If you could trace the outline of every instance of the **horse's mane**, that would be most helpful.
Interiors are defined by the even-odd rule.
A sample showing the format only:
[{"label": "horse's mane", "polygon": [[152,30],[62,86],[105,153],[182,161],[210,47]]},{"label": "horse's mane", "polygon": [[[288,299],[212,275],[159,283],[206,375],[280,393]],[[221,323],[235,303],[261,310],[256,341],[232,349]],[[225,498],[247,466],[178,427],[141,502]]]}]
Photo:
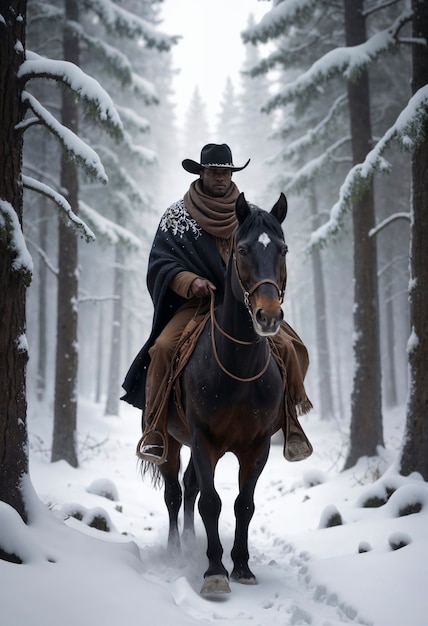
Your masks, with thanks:
[{"label": "horse's mane", "polygon": [[236,232],[236,238],[239,239],[246,236],[253,228],[262,228],[275,233],[280,239],[284,240],[284,235],[281,224],[277,220],[272,214],[255,205],[250,205],[251,211],[242,223],[238,225]]}]

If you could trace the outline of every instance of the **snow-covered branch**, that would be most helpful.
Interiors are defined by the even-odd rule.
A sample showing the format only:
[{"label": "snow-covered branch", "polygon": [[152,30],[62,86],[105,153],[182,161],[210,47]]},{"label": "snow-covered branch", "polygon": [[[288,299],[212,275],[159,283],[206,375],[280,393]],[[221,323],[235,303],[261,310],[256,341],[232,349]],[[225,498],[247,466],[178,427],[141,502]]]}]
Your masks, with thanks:
[{"label": "snow-covered branch", "polygon": [[35,116],[36,117],[27,118],[25,119],[16,126],[15,129],[23,133],[26,130],[31,127],[37,125],[41,124],[41,119],[40,121],[39,117]]},{"label": "snow-covered branch", "polygon": [[150,128],[150,123],[147,119],[142,117],[133,110],[128,107],[116,106],[118,111],[124,124],[128,127],[128,126],[139,132],[145,133],[149,132]]},{"label": "snow-covered branch", "polygon": [[395,139],[405,150],[413,151],[424,138],[424,125],[428,117],[428,85],[425,85],[412,96],[407,105],[398,117],[394,124],[367,155],[363,163],[355,165],[348,173],[340,189],[338,202],[331,208],[329,221],[312,233],[308,249],[324,245],[329,238],[337,234],[340,230],[346,213],[352,205],[352,201],[369,183],[377,171],[384,172],[390,170],[390,165],[382,156],[388,145]]},{"label": "snow-covered branch", "polygon": [[418,45],[427,46],[427,40],[422,38],[406,37],[400,37],[398,41],[399,41],[400,44],[413,45]]},{"label": "snow-covered branch", "polygon": [[32,27],[38,20],[44,20],[45,25],[47,20],[54,20],[56,21],[63,18],[64,14],[63,10],[46,1],[34,3],[33,11],[29,17],[29,23]]},{"label": "snow-covered branch", "polygon": [[288,0],[287,2],[283,2],[275,6],[267,13],[266,13],[258,24],[247,29],[242,32],[241,36],[244,43],[265,43],[270,39],[283,35],[286,28],[294,25],[298,22],[307,18],[313,11],[313,7],[317,4],[317,0]]},{"label": "snow-covered branch", "polygon": [[24,168],[25,172],[38,180],[43,181],[54,189],[58,187],[58,181],[54,174],[50,171],[45,168],[41,167],[37,167],[36,164],[28,159],[24,159]]},{"label": "snow-covered branch", "polygon": [[59,208],[61,217],[66,218],[66,223],[81,233],[86,240],[87,241],[95,240],[95,235],[87,225],[75,214],[67,200],[60,194],[47,185],[33,178],[24,175],[22,178],[24,187],[41,194],[53,201]]},{"label": "snow-covered branch", "polygon": [[156,153],[152,149],[136,144],[131,134],[126,132],[124,134],[124,146],[130,154],[132,156],[143,166],[152,165],[156,164],[158,160]]},{"label": "snow-covered branch", "polygon": [[107,64],[110,73],[114,74],[119,81],[124,85],[129,85],[132,81],[132,66],[128,58],[123,52],[98,37],[93,37],[85,32],[84,28],[78,23],[68,21],[67,26],[79,39],[85,43],[91,52],[93,52],[102,59],[103,63]]},{"label": "snow-covered branch", "polygon": [[280,66],[287,70],[295,63],[300,64],[301,59],[304,52],[311,49],[315,45],[320,44],[323,38],[321,34],[317,32],[310,37],[306,36],[304,38],[304,42],[302,45],[293,47],[292,48],[281,45],[279,48],[274,50],[243,73],[255,77],[265,74],[269,71],[274,69],[278,66]]},{"label": "snow-covered branch", "polygon": [[133,72],[132,79],[132,88],[135,94],[141,97],[146,105],[152,105],[159,104],[159,99],[157,95],[156,90],[153,84],[139,75]]},{"label": "snow-covered branch", "polygon": [[98,154],[69,129],[58,122],[54,116],[44,107],[39,103],[37,99],[28,92],[24,90],[22,93],[22,101],[28,105],[39,119],[43,125],[51,131],[58,139],[68,155],[77,161],[83,166],[87,173],[97,178],[102,182],[107,183],[108,179]]},{"label": "snow-covered branch", "polygon": [[97,303],[111,301],[116,301],[120,300],[120,296],[111,294],[113,295],[99,296],[79,296],[78,300],[79,304],[92,303]]},{"label": "snow-covered branch", "polygon": [[346,80],[352,80],[362,71],[382,54],[397,45],[397,35],[403,24],[411,19],[412,11],[408,10],[398,17],[389,28],[376,33],[364,43],[356,46],[335,48],[316,61],[308,70],[300,75],[296,80],[289,83],[274,96],[270,99],[263,109],[268,112],[296,98],[308,97],[317,93],[317,87],[339,75],[343,75]]},{"label": "snow-covered branch", "polygon": [[27,241],[36,251],[45,264],[49,271],[56,276],[58,276],[59,271],[57,267],[55,267],[44,250],[35,242],[30,238],[27,237]]},{"label": "snow-covered branch", "polygon": [[347,94],[342,94],[334,101],[327,114],[316,126],[310,129],[303,135],[288,145],[284,150],[284,155],[291,156],[296,153],[300,153],[309,148],[313,147],[314,143],[319,141],[322,136],[326,133],[330,122],[334,119],[337,113],[347,101]]},{"label": "snow-covered branch", "polygon": [[385,0],[387,1],[382,1],[366,10],[362,12],[362,13],[365,18],[379,11],[394,5],[402,1],[400,0]]},{"label": "snow-covered branch", "polygon": [[0,232],[2,241],[2,245],[6,244],[13,254],[14,258],[11,265],[12,271],[20,273],[27,285],[31,280],[33,269],[33,262],[26,245],[20,222],[17,214],[12,205],[4,199],[0,199]]},{"label": "snow-covered branch", "polygon": [[[109,171],[111,182],[111,186],[114,191],[112,195],[112,200],[116,195],[124,207],[130,205],[145,207],[148,203],[148,198],[140,189],[134,178],[130,176],[126,168],[122,166],[120,158],[111,150],[105,146],[99,146],[97,147]],[[126,189],[126,193],[121,191]]]},{"label": "snow-covered branch", "polygon": [[392,215],[388,217],[381,222],[375,227],[369,231],[369,237],[375,236],[377,234],[391,223],[397,220],[401,219],[405,219],[410,222],[410,212],[400,212]]},{"label": "snow-covered branch", "polygon": [[47,59],[27,50],[27,60],[19,67],[18,77],[26,81],[36,78],[49,78],[63,83],[72,89],[96,114],[105,127],[116,137],[120,138],[122,131],[122,123],[112,100],[107,93],[96,80],[85,73],[76,65],[67,61]]},{"label": "snow-covered branch", "polygon": [[132,249],[139,249],[141,246],[141,242],[139,238],[135,236],[132,232],[106,218],[83,202],[79,200],[79,210],[99,237],[101,239],[111,245],[122,244]]},{"label": "snow-covered branch", "polygon": [[154,47],[160,50],[168,51],[173,44],[177,43],[180,37],[163,34],[155,29],[150,23],[116,4],[110,0],[83,0],[83,5],[95,12],[108,31],[124,35],[130,37],[141,37],[146,43],[148,47]]},{"label": "snow-covered branch", "polygon": [[328,162],[332,160],[333,156],[340,148],[351,140],[350,136],[344,136],[330,146],[319,156],[309,161],[300,169],[295,173],[291,181],[286,184],[285,192],[298,192],[307,186],[308,182],[312,181],[315,177],[320,172],[325,168]]}]

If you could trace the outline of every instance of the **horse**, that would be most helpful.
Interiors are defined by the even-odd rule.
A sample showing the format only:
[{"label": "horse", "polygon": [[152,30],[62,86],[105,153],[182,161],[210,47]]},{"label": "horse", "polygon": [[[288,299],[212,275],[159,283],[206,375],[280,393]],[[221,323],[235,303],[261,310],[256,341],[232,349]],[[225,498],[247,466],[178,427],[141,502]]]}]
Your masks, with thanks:
[{"label": "horse", "polygon": [[[280,410],[284,395],[282,375],[269,347],[268,338],[278,332],[283,317],[282,304],[287,279],[286,264],[287,249],[281,224],[287,215],[287,201],[283,192],[270,212],[248,204],[242,192],[237,199],[235,209],[237,221],[232,254],[226,267],[224,291],[221,302],[212,307],[210,321],[206,324],[180,377],[181,404],[185,417],[185,426],[174,399],[169,401],[166,461],[157,467],[164,481],[164,497],[169,516],[168,549],[180,549],[178,514],[184,499],[183,535],[194,535],[194,506],[199,493],[198,507],[206,532],[208,565],[201,590],[202,595],[230,593],[229,575],[222,561],[223,550],[219,535],[218,525],[221,508],[221,499],[214,486],[214,476],[217,463],[226,452],[232,452],[239,461],[239,492],[234,505],[236,523],[233,547],[231,553],[233,564],[231,580],[249,585],[258,583],[249,567],[248,534],[250,522],[255,510],[254,499],[255,486],[268,459],[272,434],[281,428]],[[184,498],[179,480],[180,450],[183,445],[190,447],[190,460],[183,477]]]}]

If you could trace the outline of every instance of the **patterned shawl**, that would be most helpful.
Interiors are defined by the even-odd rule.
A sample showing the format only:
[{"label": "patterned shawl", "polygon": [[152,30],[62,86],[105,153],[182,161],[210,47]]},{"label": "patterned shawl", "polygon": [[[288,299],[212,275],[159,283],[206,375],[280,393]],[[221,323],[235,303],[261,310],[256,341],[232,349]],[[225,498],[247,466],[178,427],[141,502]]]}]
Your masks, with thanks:
[{"label": "patterned shawl", "polygon": [[218,251],[215,238],[229,238],[236,227],[235,202],[240,192],[233,182],[227,195],[221,198],[214,198],[204,194],[199,179],[190,186],[184,198],[170,206],[162,217],[153,242],[148,264],[147,283],[154,307],[153,325],[149,338],[134,360],[125,378],[123,385],[126,393],[121,399],[139,408],[145,408],[145,386],[147,370],[150,360],[148,351],[157,337],[185,300],[169,288],[172,278],[181,271],[190,271],[213,282],[217,288],[216,297],[220,296],[224,282],[225,264]]}]

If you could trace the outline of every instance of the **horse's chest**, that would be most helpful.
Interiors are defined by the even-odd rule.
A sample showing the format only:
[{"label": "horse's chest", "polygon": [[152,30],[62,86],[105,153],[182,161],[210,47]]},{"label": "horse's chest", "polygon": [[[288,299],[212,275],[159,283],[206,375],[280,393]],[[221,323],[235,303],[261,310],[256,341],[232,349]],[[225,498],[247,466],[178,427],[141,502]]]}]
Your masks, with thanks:
[{"label": "horse's chest", "polygon": [[223,419],[227,416],[235,422],[251,423],[264,422],[277,419],[282,397],[282,386],[279,377],[274,384],[263,379],[246,383],[238,383],[226,377],[219,379],[217,386],[207,382],[199,386],[192,394],[194,408],[201,417],[214,420]]}]

